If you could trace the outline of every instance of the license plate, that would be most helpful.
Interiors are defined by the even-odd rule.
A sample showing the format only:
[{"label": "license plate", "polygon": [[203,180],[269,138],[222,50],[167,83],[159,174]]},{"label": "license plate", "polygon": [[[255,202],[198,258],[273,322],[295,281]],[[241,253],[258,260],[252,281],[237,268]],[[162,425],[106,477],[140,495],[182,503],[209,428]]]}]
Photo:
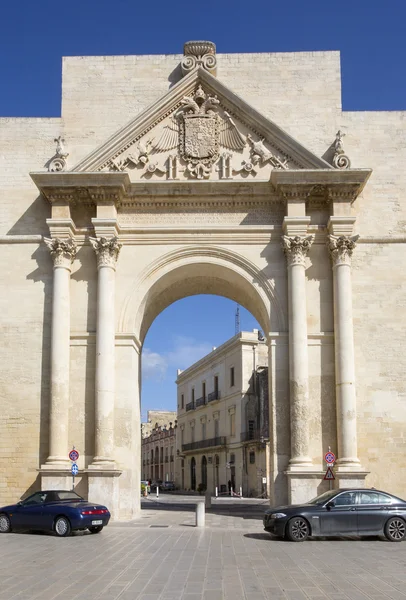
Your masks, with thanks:
[{"label": "license plate", "polygon": [[92,525],[102,525],[103,523],[103,521],[101,520],[93,520],[92,523]]}]

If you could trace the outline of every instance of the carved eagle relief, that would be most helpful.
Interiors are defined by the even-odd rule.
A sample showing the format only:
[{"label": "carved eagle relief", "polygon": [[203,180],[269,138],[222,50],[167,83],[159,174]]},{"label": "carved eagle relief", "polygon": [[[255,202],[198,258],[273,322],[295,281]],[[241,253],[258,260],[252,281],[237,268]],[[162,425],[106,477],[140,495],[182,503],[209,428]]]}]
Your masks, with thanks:
[{"label": "carved eagle relief", "polygon": [[[272,152],[264,143],[265,139],[255,140],[250,133],[244,135],[239,129],[230,114],[222,108],[216,95],[210,95],[199,85],[193,94],[183,97],[177,110],[168,119],[156,137],[143,140],[139,139],[138,144],[130,151],[110,159],[109,169],[120,171],[127,169],[144,168],[141,177],[150,177],[154,174],[160,176],[166,174],[167,179],[177,179],[182,171],[188,177],[203,179],[211,176],[214,164],[218,161],[216,168],[220,179],[229,179],[234,175],[255,177],[261,168],[268,163],[274,168],[288,169],[288,157]],[[151,161],[152,154],[166,153],[164,164]],[[240,162],[233,160],[233,152],[241,153]]]},{"label": "carved eagle relief", "polygon": [[231,117],[226,111],[222,117],[218,111],[219,101],[216,96],[207,95],[199,85],[193,97],[183,97],[182,106],[170,119],[169,123],[163,129],[159,138],[152,141],[152,151],[157,152],[165,152],[179,147],[179,152],[184,160],[196,165],[201,163],[208,167],[218,158],[220,146],[235,151],[242,151],[247,143],[246,137],[240,132]]}]

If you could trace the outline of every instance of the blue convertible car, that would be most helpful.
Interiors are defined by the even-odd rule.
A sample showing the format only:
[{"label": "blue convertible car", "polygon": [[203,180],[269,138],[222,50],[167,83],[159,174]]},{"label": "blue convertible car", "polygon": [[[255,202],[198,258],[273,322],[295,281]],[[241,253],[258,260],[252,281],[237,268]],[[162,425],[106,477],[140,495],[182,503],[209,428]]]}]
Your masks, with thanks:
[{"label": "blue convertible car", "polygon": [[37,492],[17,504],[0,508],[0,533],[7,533],[17,529],[53,531],[59,536],[67,536],[74,530],[83,530],[87,529],[92,533],[99,533],[108,524],[110,517],[110,511],[104,506],[88,502],[73,491],[61,491],[53,490]]}]

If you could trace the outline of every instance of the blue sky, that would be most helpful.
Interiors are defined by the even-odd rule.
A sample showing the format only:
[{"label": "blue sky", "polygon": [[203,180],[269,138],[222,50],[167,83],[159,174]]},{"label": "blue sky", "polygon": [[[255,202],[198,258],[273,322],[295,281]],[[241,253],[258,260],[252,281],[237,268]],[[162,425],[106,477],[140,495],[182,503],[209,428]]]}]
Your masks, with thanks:
[{"label": "blue sky", "polygon": [[[67,3],[57,3],[46,0],[21,0],[17,2],[3,1],[0,12],[0,116],[60,116],[61,70],[62,56],[81,55],[160,54],[182,53],[184,41],[205,38],[216,43],[218,52],[278,52],[324,50],[341,50],[343,110],[406,110],[406,37],[404,31],[406,19],[406,2],[402,0],[357,0],[336,2],[292,0],[288,2],[273,2],[269,0],[206,2],[164,1],[146,2],[123,0],[71,0]],[[142,413],[144,417],[148,409],[176,409],[176,369],[186,367],[234,334],[235,303],[223,298],[197,296],[182,300],[166,309],[152,324],[145,341],[144,354]],[[258,326],[248,312],[241,308],[241,329],[249,330]]]}]

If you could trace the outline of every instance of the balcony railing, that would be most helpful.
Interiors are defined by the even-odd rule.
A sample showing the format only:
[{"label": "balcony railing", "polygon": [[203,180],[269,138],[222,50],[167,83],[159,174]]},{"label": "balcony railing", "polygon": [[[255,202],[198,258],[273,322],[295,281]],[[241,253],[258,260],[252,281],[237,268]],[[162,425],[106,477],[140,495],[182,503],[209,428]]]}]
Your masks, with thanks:
[{"label": "balcony railing", "polygon": [[201,397],[196,400],[196,408],[201,407],[199,406],[204,406],[206,403],[206,399],[205,397]]},{"label": "balcony railing", "polygon": [[241,442],[254,441],[259,441],[261,436],[260,437],[260,432],[257,430],[250,430],[252,431],[243,432],[241,435]]},{"label": "balcony railing", "polygon": [[186,404],[186,411],[194,410],[194,403],[193,401]]},{"label": "balcony railing", "polygon": [[226,435],[217,437],[190,443],[182,445],[182,452],[212,447],[225,446],[226,444]]},{"label": "balcony railing", "polygon": [[210,402],[215,401],[220,399],[220,392],[217,390],[214,391],[208,394],[208,402]]}]

